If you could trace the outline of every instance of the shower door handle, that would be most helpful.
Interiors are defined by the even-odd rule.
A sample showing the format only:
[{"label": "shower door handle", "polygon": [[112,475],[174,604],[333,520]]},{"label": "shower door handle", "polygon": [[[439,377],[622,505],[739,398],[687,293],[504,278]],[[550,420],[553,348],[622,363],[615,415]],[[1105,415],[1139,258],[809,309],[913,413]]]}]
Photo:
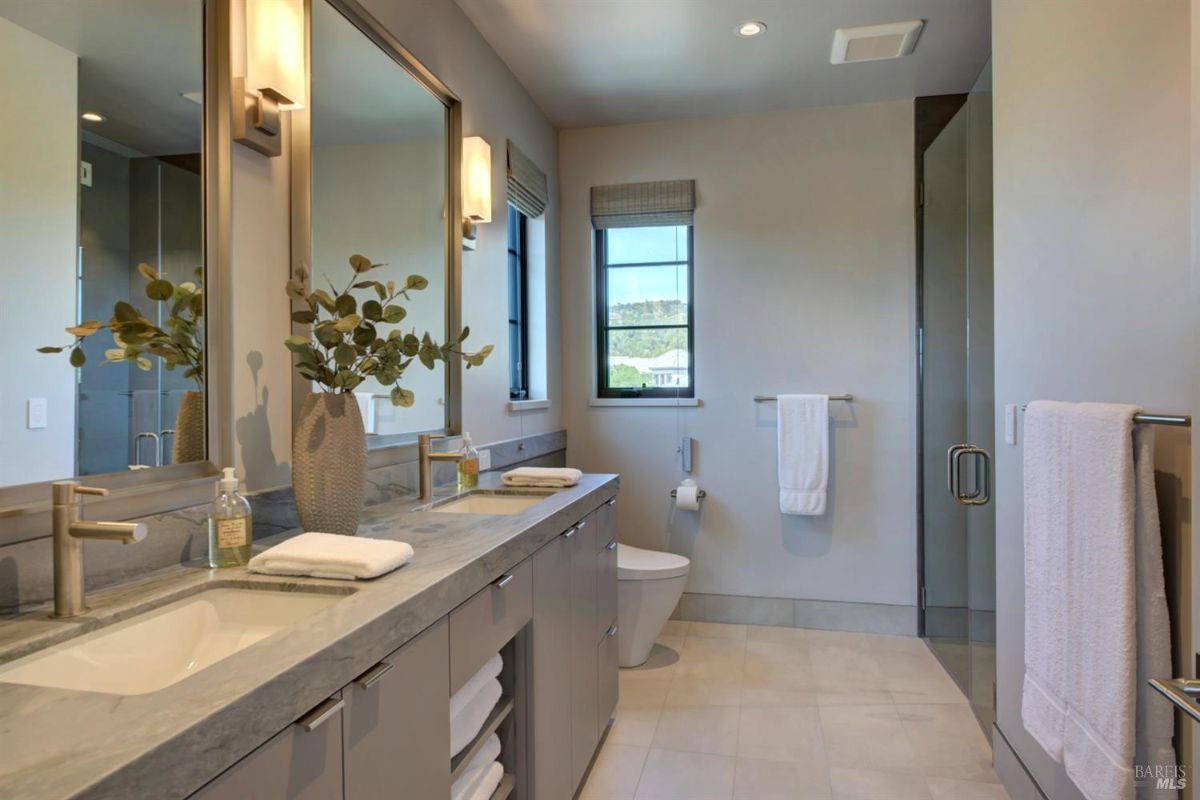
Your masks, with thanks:
[{"label": "shower door handle", "polygon": [[[986,449],[968,444],[955,444],[947,450],[948,488],[949,492],[960,505],[981,506],[990,502],[991,455]],[[968,493],[962,488],[962,458],[967,455],[975,456],[975,489]]]}]

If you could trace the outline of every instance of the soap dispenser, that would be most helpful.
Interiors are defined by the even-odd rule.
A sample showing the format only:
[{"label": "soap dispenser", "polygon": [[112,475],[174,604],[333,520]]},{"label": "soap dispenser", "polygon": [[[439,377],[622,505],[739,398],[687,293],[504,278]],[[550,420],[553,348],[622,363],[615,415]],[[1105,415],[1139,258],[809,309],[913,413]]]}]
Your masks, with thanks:
[{"label": "soap dispenser", "polygon": [[474,447],[469,433],[464,433],[462,457],[458,462],[457,473],[459,492],[474,488],[478,485],[479,467],[480,463],[478,450]]},{"label": "soap dispenser", "polygon": [[240,486],[233,467],[223,469],[223,476],[219,482],[219,493],[210,508],[208,527],[208,541],[209,547],[208,562],[210,569],[245,565],[250,560],[252,539],[251,508],[247,499],[238,490]]}]

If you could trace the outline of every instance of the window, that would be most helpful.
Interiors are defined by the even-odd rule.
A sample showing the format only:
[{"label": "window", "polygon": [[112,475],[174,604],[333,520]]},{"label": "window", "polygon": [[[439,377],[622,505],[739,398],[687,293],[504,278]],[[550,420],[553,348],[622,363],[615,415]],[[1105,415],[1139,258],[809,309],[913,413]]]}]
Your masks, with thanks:
[{"label": "window", "polygon": [[528,339],[528,298],[527,229],[527,217],[512,205],[508,205],[508,305],[510,400],[523,400],[529,398]]},{"label": "window", "polygon": [[616,227],[596,230],[598,321],[598,395],[602,398],[639,397],[694,397],[693,321],[693,238],[690,224],[647,227]]}]

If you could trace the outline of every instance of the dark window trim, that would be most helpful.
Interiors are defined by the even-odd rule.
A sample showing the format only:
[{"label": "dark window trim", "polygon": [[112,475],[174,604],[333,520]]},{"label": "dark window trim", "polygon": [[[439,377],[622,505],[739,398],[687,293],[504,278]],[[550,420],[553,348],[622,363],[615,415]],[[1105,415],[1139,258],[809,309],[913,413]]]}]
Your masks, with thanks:
[{"label": "dark window trim", "polygon": [[[508,241],[508,256],[517,258],[519,279],[518,298],[520,308],[519,319],[512,319],[512,309],[510,301],[508,323],[517,326],[520,345],[519,360],[517,367],[517,381],[518,385],[514,386],[512,378],[513,372],[510,352],[510,400],[524,400],[529,398],[529,360],[528,355],[529,341],[528,318],[528,267],[527,244],[527,217],[512,205],[508,205],[508,216],[517,215],[517,242],[515,251],[512,240]],[[512,289],[510,285],[509,294],[511,300]]]},{"label": "dark window trim", "polygon": [[[694,292],[694,227],[688,224],[687,291],[688,316],[686,324],[672,325],[608,325],[607,280],[608,270],[628,267],[677,265],[685,262],[649,262],[638,264],[607,264],[605,229],[595,230],[596,276],[596,357],[597,397],[605,399],[666,398],[695,398],[695,354],[694,341],[695,315]],[[639,329],[686,329],[689,358],[687,387],[610,388],[607,384],[608,376],[608,330],[635,330]]]}]

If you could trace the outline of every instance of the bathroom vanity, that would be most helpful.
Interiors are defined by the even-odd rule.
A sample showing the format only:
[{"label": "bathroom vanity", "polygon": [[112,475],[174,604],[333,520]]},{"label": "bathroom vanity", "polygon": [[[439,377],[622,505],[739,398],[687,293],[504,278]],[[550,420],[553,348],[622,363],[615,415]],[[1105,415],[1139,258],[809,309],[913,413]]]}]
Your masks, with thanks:
[{"label": "bathroom vanity", "polygon": [[[431,513],[410,501],[368,507],[360,535],[409,541],[416,553],[413,563],[373,581],[351,582],[252,575],[241,569],[172,568],[135,583],[91,594],[92,611],[66,622],[37,611],[0,626],[0,661],[59,650],[90,629],[130,636],[137,621],[172,613],[181,600],[216,590],[260,590],[272,603],[330,595],[300,619],[182,679],[151,687],[128,681],[106,691],[7,681],[0,666],[0,796],[16,798],[324,798],[448,797],[452,777],[474,751],[475,744],[450,759],[448,698],[498,650],[504,655],[503,698],[476,739],[500,733],[505,777],[494,797],[567,799],[579,788],[617,702],[615,475],[588,475],[579,483],[512,514]],[[154,645],[126,666],[135,673],[158,653]],[[173,625],[177,635],[189,635],[187,626]]]}]

